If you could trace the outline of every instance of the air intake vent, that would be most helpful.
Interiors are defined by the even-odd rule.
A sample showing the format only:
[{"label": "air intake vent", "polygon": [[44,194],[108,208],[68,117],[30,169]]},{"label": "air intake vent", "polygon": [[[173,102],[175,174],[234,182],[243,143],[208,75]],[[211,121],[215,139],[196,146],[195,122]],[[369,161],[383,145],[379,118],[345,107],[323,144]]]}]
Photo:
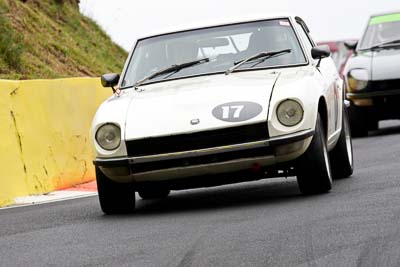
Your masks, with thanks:
[{"label": "air intake vent", "polygon": [[168,136],[127,141],[126,143],[128,152],[128,156],[135,157],[170,153],[194,150],[245,143],[250,142],[268,139],[268,131],[266,123],[260,123],[243,126],[233,127],[209,131],[204,131],[188,134],[183,134]]}]

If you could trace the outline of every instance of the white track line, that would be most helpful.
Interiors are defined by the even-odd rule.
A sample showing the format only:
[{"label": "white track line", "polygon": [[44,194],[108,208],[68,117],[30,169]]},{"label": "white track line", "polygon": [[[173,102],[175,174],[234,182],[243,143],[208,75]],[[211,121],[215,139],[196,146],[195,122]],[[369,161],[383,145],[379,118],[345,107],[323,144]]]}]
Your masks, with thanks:
[{"label": "white track line", "polygon": [[1,208],[0,209],[1,210],[14,208],[30,206],[39,204],[43,204],[62,201],[68,200],[88,197],[97,195],[97,192],[89,191],[55,191],[50,193],[42,195],[36,195],[32,196],[20,197],[15,198],[15,203],[9,206]]}]

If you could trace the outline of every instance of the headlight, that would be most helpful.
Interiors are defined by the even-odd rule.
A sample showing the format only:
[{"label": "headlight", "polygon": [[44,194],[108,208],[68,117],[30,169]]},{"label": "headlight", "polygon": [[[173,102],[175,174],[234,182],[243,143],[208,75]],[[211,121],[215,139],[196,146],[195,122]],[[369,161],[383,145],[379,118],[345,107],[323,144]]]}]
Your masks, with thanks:
[{"label": "headlight", "polygon": [[356,91],[361,90],[367,87],[369,78],[368,71],[365,69],[352,69],[348,74],[348,79],[349,91]]},{"label": "headlight", "polygon": [[290,127],[294,126],[298,124],[302,121],[304,112],[302,106],[297,101],[288,99],[289,100],[285,100],[280,103],[277,109],[277,117],[279,121],[282,125]]},{"label": "headlight", "polygon": [[95,138],[97,142],[103,149],[108,150],[114,150],[119,147],[121,140],[121,133],[120,129],[117,125],[113,124],[106,124],[102,126],[97,130]]}]

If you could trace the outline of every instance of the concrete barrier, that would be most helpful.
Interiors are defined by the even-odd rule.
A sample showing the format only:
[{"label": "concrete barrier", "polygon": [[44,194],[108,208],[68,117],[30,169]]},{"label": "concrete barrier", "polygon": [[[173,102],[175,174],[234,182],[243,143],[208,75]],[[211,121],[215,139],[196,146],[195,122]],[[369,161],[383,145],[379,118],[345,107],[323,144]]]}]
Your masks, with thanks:
[{"label": "concrete barrier", "polygon": [[12,204],[15,197],[41,194],[68,187],[94,179],[93,156],[89,132],[92,119],[97,108],[102,101],[111,95],[111,91],[101,87],[100,78],[75,78],[71,79],[15,81],[0,80],[0,207]]}]

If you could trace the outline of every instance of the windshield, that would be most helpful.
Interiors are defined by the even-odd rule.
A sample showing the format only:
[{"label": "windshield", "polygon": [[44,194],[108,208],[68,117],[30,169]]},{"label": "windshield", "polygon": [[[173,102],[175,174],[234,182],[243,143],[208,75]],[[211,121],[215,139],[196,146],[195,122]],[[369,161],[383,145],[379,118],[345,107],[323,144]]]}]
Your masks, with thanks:
[{"label": "windshield", "polygon": [[158,75],[145,83],[191,76],[214,73],[223,73],[239,61],[256,54],[267,51],[277,51],[290,48],[290,53],[270,58],[260,63],[253,68],[251,64],[244,64],[238,69],[256,69],[284,65],[305,64],[306,60],[298,40],[288,19],[271,20],[208,28],[163,35],[149,38],[138,41],[121,85],[122,88],[134,86],[139,81],[174,65],[195,61],[204,58],[210,59],[200,64],[195,64],[164,75]]},{"label": "windshield", "polygon": [[374,46],[395,40],[400,38],[400,13],[392,14],[372,17],[370,21],[360,45],[359,49],[367,49]]}]

